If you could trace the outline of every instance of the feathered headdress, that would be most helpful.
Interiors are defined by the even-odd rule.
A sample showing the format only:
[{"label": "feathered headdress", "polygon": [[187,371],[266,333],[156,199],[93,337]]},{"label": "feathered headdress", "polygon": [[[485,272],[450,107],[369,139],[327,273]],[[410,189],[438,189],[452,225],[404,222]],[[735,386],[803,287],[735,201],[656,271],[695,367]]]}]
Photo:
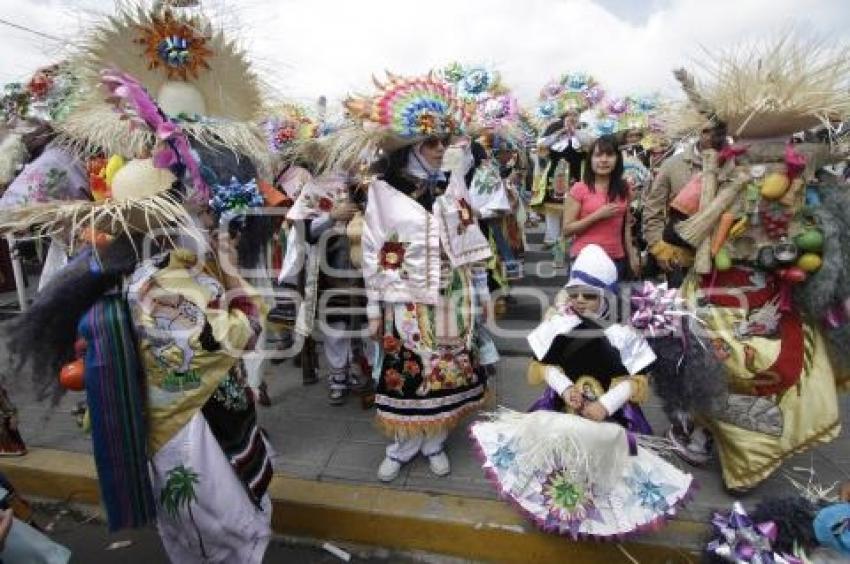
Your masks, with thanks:
[{"label": "feathered headdress", "polygon": [[785,136],[832,121],[846,119],[850,112],[850,47],[843,45],[827,45],[824,41],[806,40],[793,33],[786,33],[772,40],[710,51],[702,65],[708,78],[702,83],[684,68],[673,73],[687,97],[688,104],[682,108],[676,121],[671,124],[673,135],[694,132],[716,121],[726,122],[731,136],[752,139]]},{"label": "feathered headdress", "polygon": [[129,130],[103,100],[99,92],[100,70],[114,68],[133,77],[154,96],[162,109],[179,123],[190,138],[203,144],[223,145],[243,154],[263,155],[265,144],[259,124],[263,104],[259,82],[243,52],[218,29],[202,16],[156,6],[149,10],[128,8],[102,22],[83,42],[84,48],[76,57],[73,72],[79,79],[80,96],[73,109],[57,126],[67,142],[82,152],[98,149],[132,158],[140,156],[152,141],[152,131],[139,129]]},{"label": "feathered headdress", "polygon": [[470,120],[470,115],[465,106],[459,99],[453,86],[432,73],[417,77],[402,77],[388,72],[386,81],[382,82],[373,77],[377,92],[371,96],[351,96],[343,103],[352,122],[328,136],[322,144],[326,147],[324,160],[317,168],[327,170],[349,170],[362,160],[364,154],[374,154],[377,150],[391,151],[416,143],[430,137],[445,137],[463,132]]},{"label": "feathered headdress", "polygon": [[536,111],[536,118],[542,128],[568,111],[580,113],[599,103],[604,97],[604,91],[596,80],[586,73],[578,72],[576,73],[566,73],[546,83],[540,93],[538,105]]}]

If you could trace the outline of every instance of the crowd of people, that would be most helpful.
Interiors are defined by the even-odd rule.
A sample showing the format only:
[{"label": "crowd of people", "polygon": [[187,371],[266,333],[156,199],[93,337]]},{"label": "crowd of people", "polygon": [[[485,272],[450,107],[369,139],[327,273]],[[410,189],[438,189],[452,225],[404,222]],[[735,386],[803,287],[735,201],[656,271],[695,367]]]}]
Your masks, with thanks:
[{"label": "crowd of people", "polygon": [[[388,444],[376,478],[391,483],[405,464],[422,454],[436,478],[452,472],[444,442],[463,420],[484,407],[500,356],[488,323],[512,307],[511,288],[523,280],[528,233],[543,222],[543,244],[563,273],[564,284],[528,339],[528,381],[547,385],[528,413],[503,409],[471,424],[471,443],[500,492],[542,529],[573,538],[619,538],[663,525],[693,493],[694,477],[671,455],[697,467],[718,456],[726,489],[737,496],[768,480],[788,457],[834,439],[840,432],[838,394],[848,379],[850,324],[850,205],[840,124],[850,116],[850,63],[833,60],[829,52],[772,46],[758,63],[727,57],[700,86],[686,70],[676,71],[687,101],[674,106],[652,96],[613,96],[586,72],[568,72],[544,84],[536,108],[524,110],[496,71],[457,63],[417,76],[386,75],[369,95],[348,97],[339,121],[290,103],[269,104],[246,56],[194,8],[159,6],[121,13],[93,31],[79,56],[38,72],[27,85],[7,86],[1,103],[5,127],[0,148],[0,227],[18,252],[31,241],[50,242],[36,295],[5,328],[14,367],[27,367],[40,396],[55,403],[67,389],[86,391],[85,413],[110,530],[155,524],[173,562],[261,562],[271,531],[271,449],[254,406],[272,404],[264,380],[269,362],[288,373],[299,360],[304,385],[326,380],[329,406],[343,406],[353,394],[374,413]],[[798,524],[806,538],[759,536],[758,555],[790,562],[822,547],[850,555],[850,504],[802,495],[761,504],[751,519]],[[737,505],[705,552],[710,559],[736,562],[748,532],[739,529],[746,513]],[[25,455],[12,402],[0,391],[0,454]],[[655,434],[640,407],[652,393],[660,398],[671,426]],[[734,84],[768,85],[772,105],[753,95],[727,91]],[[781,77],[785,57],[799,57],[798,76]]]}]

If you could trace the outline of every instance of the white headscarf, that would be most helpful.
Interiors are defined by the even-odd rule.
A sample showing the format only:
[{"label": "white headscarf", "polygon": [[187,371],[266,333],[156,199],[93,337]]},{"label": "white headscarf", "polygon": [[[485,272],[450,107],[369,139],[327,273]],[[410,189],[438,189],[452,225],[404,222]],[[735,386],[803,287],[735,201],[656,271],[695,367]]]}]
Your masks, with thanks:
[{"label": "white headscarf", "polygon": [[433,184],[446,180],[445,174],[441,171],[439,167],[432,167],[421,153],[423,142],[419,142],[413,147],[409,154],[405,170],[409,174],[415,178],[423,180]]}]

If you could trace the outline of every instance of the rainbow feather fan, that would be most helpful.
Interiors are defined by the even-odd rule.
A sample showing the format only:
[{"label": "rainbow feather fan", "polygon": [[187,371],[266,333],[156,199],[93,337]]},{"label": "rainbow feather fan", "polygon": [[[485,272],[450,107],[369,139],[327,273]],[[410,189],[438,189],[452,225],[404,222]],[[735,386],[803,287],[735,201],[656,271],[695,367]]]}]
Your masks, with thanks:
[{"label": "rainbow feather fan", "polygon": [[457,132],[467,120],[466,114],[451,85],[435,77],[431,74],[423,77],[408,78],[400,77],[388,73],[388,81],[384,83],[374,80],[379,91],[372,99],[356,98],[349,99],[345,104],[352,116],[372,122],[379,127],[388,129],[393,133],[403,138],[413,138],[427,136],[443,136]]}]

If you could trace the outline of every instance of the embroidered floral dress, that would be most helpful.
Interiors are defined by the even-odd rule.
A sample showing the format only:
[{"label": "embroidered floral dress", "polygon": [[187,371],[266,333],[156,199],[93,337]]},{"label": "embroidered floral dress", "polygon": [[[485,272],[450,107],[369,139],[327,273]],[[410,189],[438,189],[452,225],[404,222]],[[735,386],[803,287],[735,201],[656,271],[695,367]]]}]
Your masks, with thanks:
[{"label": "embroidered floral dress", "polygon": [[474,285],[472,269],[489,256],[489,247],[474,220],[465,189],[460,183],[451,184],[440,197],[416,181],[404,177],[393,180],[394,186],[379,179],[370,186],[363,239],[364,277],[369,301],[370,317],[382,316],[384,329],[377,369],[378,379],[375,403],[379,425],[391,436],[402,437],[416,433],[435,434],[451,429],[460,418],[480,406],[484,400],[487,382],[474,345],[475,317],[479,296]]}]

